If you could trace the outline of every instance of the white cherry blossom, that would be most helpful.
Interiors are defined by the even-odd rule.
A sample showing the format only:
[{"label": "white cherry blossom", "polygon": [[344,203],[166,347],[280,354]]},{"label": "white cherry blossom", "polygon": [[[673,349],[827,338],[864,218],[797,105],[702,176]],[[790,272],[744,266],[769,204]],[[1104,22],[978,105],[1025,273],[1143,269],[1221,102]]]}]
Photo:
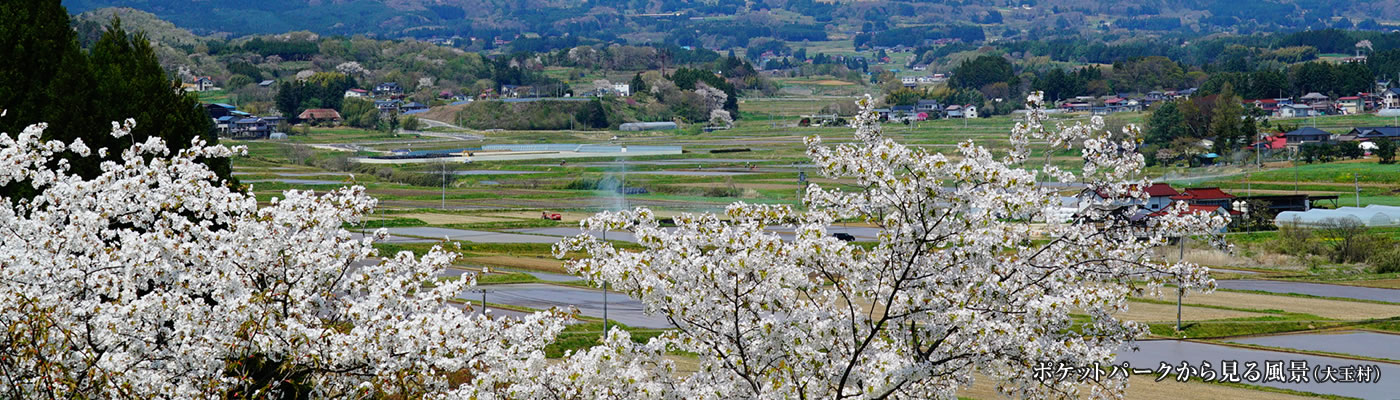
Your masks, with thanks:
[{"label": "white cherry blossom", "polygon": [[[493,320],[471,316],[446,303],[475,281],[444,282],[431,289],[423,288],[455,255],[438,247],[419,258],[408,252],[381,256],[370,244],[385,233],[361,240],[341,228],[371,212],[376,202],[357,185],[324,193],[289,191],[262,208],[253,196],[225,188],[197,159],[223,157],[244,151],[199,142],[172,155],[157,136],[123,151],[122,162],[104,162],[101,175],[89,180],[67,173],[65,152],[85,156],[91,151],[82,143],[40,142],[45,124],[37,124],[13,137],[0,133],[0,185],[26,182],[38,191],[33,198],[0,199],[0,398],[210,398],[232,393],[251,398],[277,397],[291,392],[321,398],[473,396],[481,398],[534,376],[545,358],[542,350],[563,327],[564,316],[542,312],[517,320]],[[113,135],[126,136],[135,123],[114,124]]]},{"label": "white cherry blossom", "polygon": [[[602,213],[580,223],[586,232],[556,245],[556,256],[579,251],[587,257],[568,261],[569,270],[642,300],[648,312],[666,316],[679,330],[664,344],[699,357],[698,372],[673,378],[669,384],[687,398],[797,399],[802,398],[951,398],[979,373],[998,381],[1000,390],[1017,397],[1113,396],[1121,393],[1123,381],[1106,381],[1081,394],[1079,386],[1034,380],[1031,367],[1042,362],[1082,365],[1111,362],[1116,351],[1146,332],[1144,325],[1113,317],[1127,308],[1126,296],[1158,291],[1165,282],[1209,290],[1213,285],[1205,267],[1156,259],[1149,250],[1176,236],[1212,231],[1228,222],[1222,218],[1188,214],[1182,207],[1143,224],[1131,221],[1138,208],[1120,200],[1146,200],[1133,127],[1111,136],[1100,120],[1047,130],[1038,94],[1027,99],[1032,111],[1011,133],[1012,150],[1000,158],[970,141],[959,144],[953,156],[901,145],[882,135],[868,97],[854,123],[857,142],[830,146],[815,137],[807,139],[809,156],[827,178],[852,180],[861,190],[851,192],[811,185],[805,190],[805,211],[782,205],[735,203],[722,214],[684,214],[675,218],[676,228],[661,229],[648,208]],[[1032,224],[1060,195],[1054,187],[1038,183],[1048,178],[1062,182],[1082,182],[1115,200],[1094,200],[1069,223]],[[1052,168],[1039,172],[1025,166],[1034,140],[1055,149],[1078,146],[1085,160],[1082,173]],[[839,241],[826,231],[834,222],[852,219],[880,227],[878,244],[863,246]],[[627,230],[635,235],[642,250],[622,250],[594,237],[603,230]],[[796,237],[785,241],[772,227],[793,228]],[[619,356],[651,357],[644,351],[617,350]],[[1076,324],[1071,313],[1088,316],[1086,323]]]}]

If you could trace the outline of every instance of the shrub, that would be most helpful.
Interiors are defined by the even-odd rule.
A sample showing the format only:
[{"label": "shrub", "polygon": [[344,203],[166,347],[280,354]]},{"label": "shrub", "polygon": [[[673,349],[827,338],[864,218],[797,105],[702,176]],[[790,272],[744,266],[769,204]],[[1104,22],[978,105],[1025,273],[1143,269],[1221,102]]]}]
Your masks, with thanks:
[{"label": "shrub", "polygon": [[1313,236],[1313,232],[1311,229],[1298,227],[1290,225],[1284,225],[1279,227],[1278,233],[1272,247],[1276,252],[1293,256],[1300,257],[1319,253],[1318,246]]},{"label": "shrub", "polygon": [[1370,264],[1375,267],[1376,273],[1393,273],[1400,272],[1400,250],[1393,249],[1378,253],[1371,257]]}]

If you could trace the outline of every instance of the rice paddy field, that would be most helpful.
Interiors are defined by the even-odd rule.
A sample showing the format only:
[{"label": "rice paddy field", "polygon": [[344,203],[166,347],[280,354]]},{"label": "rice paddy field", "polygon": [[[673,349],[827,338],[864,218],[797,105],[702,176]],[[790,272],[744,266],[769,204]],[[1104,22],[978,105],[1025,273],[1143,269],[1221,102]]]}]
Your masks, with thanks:
[{"label": "rice paddy field", "polygon": [[[513,243],[462,240],[457,263],[463,271],[509,270],[482,280],[484,285],[535,282],[568,274],[563,262],[552,257],[550,241],[528,235],[547,235],[548,228],[576,227],[579,221],[599,211],[642,206],[653,208],[662,219],[683,213],[720,211],[734,200],[799,206],[803,181],[850,190],[858,189],[851,181],[824,177],[806,159],[803,138],[818,135],[828,144],[852,141],[851,128],[796,126],[802,115],[816,114],[831,103],[856,101],[854,96],[742,98],[742,118],[733,129],[698,134],[687,130],[644,132],[598,131],[463,131],[461,136],[396,134],[347,128],[296,129],[288,140],[224,142],[248,147],[249,156],[234,160],[236,175],[264,203],[288,189],[327,190],[352,183],[362,185],[381,202],[374,216],[356,229],[422,227],[475,232],[477,238],[495,233],[531,239]],[[1217,344],[1233,338],[1293,332],[1363,329],[1378,332],[1400,332],[1400,303],[1275,292],[1220,290],[1208,294],[1188,293],[1182,301],[1183,331],[1175,330],[1177,307],[1173,290],[1162,297],[1134,298],[1119,317],[1148,324],[1153,337],[1183,337]],[[1300,192],[1340,195],[1345,206],[1353,202],[1353,175],[1359,183],[1362,204],[1400,204],[1400,167],[1378,165],[1371,159],[1296,166],[1277,162],[1260,167],[1152,168],[1145,172],[1154,177],[1171,177],[1178,186],[1221,186],[1232,192],[1293,193],[1295,176]],[[562,160],[543,154],[537,158],[490,162],[356,165],[349,159],[400,151],[470,149],[490,144],[559,144],[563,143],[638,146],[682,146],[682,154],[634,157],[610,155]],[[1232,270],[1217,274],[1218,279],[1268,279],[1400,290],[1400,276],[1353,272],[1344,268],[1317,267],[1281,256],[1275,264],[1247,254],[1219,254],[1193,243],[1191,260]],[[997,150],[1005,149],[1014,116],[996,116],[970,120],[940,120],[884,126],[885,134],[909,146],[950,153],[958,142],[970,140]],[[1148,399],[1211,398],[1265,399],[1345,396],[1320,392],[1288,391],[1244,385],[1133,379],[1127,397]],[[427,251],[439,238],[404,236],[398,241],[379,245],[383,251]],[[1386,124],[1374,117],[1319,117],[1317,126],[1340,130],[1353,124]],[[1077,151],[1036,152],[1032,159],[1072,169],[1078,160]],[[989,380],[980,378],[974,386],[958,394],[965,398],[999,398]],[[1107,117],[1110,127],[1143,122],[1144,114],[1119,114]],[[1275,238],[1273,233],[1231,235],[1242,245],[1264,243]],[[803,86],[861,89],[839,80],[807,79]],[[1069,124],[1089,120],[1087,115],[1056,115],[1055,122]],[[579,345],[586,344],[594,331],[571,331]],[[615,187],[645,189],[619,195]],[[577,282],[553,283],[574,288],[587,286]],[[558,220],[541,217],[558,213]],[[636,330],[654,336],[655,330]],[[676,356],[686,366],[685,356]]]}]

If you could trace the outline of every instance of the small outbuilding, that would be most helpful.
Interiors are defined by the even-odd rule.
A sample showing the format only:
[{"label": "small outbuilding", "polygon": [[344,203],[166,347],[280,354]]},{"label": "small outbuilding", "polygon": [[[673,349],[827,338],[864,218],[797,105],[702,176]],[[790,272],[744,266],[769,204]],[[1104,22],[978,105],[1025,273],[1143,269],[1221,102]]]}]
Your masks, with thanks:
[{"label": "small outbuilding", "polygon": [[642,131],[665,130],[671,130],[678,129],[678,125],[674,122],[632,122],[630,123],[624,123],[619,126],[619,129],[625,131]]}]

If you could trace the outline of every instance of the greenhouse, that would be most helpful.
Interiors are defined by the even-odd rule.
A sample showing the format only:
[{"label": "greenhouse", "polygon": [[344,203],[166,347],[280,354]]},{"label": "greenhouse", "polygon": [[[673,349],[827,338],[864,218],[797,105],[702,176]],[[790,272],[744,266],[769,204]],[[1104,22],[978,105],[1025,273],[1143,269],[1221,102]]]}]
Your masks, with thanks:
[{"label": "greenhouse", "polygon": [[1363,208],[1357,207],[1343,207],[1336,209],[1314,209],[1307,211],[1288,211],[1279,213],[1275,220],[1276,226],[1318,227],[1328,225],[1336,221],[1349,220],[1365,226],[1372,227],[1400,226],[1400,207],[1390,206],[1371,205]]}]

